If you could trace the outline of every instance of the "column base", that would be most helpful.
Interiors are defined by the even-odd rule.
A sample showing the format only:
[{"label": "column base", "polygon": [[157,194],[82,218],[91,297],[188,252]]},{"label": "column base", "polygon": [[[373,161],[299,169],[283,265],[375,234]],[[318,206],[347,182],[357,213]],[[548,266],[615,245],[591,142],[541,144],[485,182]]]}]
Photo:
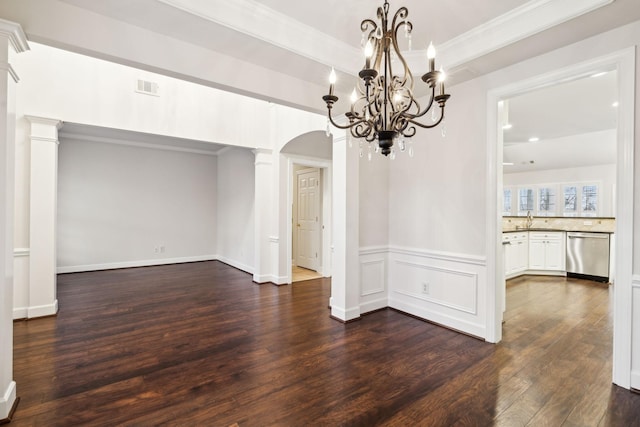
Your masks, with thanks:
[{"label": "column base", "polygon": [[11,381],[8,386],[4,394],[0,400],[0,424],[4,424],[9,423],[12,419],[20,399],[19,397],[16,397],[16,385],[15,381]]}]

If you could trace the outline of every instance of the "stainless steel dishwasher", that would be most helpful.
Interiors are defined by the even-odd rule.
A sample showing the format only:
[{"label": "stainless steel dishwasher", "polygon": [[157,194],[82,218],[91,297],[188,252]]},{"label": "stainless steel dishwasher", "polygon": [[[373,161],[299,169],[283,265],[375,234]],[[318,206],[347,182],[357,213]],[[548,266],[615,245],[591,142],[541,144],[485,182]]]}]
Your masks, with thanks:
[{"label": "stainless steel dishwasher", "polygon": [[567,275],[607,282],[609,278],[610,235],[606,233],[567,232],[566,251],[567,249],[566,264]]}]

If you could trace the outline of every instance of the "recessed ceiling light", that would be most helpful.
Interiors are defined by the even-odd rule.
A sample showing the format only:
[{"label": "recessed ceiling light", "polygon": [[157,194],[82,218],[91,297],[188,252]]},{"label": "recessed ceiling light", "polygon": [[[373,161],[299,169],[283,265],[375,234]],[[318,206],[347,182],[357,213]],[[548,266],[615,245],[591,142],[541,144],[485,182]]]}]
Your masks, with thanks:
[{"label": "recessed ceiling light", "polygon": [[612,107],[618,107],[619,104],[618,101],[616,101],[612,103]]},{"label": "recessed ceiling light", "polygon": [[535,142],[539,141],[539,138],[537,137],[532,137],[527,141],[531,142]]},{"label": "recessed ceiling light", "polygon": [[590,76],[594,78],[602,76],[608,73],[605,71],[601,72],[599,72],[592,75]]},{"label": "recessed ceiling light", "polygon": [[512,166],[515,164],[512,162],[503,162],[503,164],[502,162],[503,166]]},{"label": "recessed ceiling light", "polygon": [[504,125],[503,125],[502,129],[505,130],[511,129],[513,126],[512,124],[508,123]]}]

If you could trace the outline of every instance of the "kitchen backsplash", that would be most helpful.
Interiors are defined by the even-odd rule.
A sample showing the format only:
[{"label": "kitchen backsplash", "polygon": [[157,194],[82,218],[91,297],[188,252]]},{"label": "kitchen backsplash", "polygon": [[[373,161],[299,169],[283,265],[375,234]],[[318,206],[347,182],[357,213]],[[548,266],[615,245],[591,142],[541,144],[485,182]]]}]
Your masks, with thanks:
[{"label": "kitchen backsplash", "polygon": [[[534,217],[530,229],[543,229],[569,231],[615,232],[615,218],[590,218],[544,217]],[[513,231],[522,229],[526,229],[527,221],[527,217],[515,217],[503,217],[503,231]]]}]

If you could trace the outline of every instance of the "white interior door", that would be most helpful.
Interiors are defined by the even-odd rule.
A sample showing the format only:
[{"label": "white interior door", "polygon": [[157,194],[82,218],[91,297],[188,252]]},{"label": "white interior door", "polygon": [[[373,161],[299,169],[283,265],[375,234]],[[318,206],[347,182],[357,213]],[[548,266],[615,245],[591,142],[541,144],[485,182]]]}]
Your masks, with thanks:
[{"label": "white interior door", "polygon": [[297,173],[297,250],[296,265],[316,271],[318,267],[319,235],[320,198],[319,169],[306,169]]}]

